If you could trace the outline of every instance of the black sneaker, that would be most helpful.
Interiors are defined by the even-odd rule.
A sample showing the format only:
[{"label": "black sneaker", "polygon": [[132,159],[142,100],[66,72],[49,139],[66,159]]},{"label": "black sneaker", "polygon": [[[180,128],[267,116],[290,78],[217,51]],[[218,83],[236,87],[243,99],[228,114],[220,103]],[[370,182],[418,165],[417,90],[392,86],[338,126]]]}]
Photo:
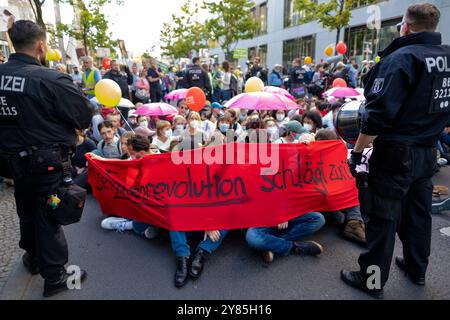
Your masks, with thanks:
[{"label": "black sneaker", "polygon": [[356,271],[352,271],[342,270],[341,273],[341,279],[348,285],[354,288],[364,292],[368,294],[372,297],[376,299],[383,299],[384,297],[384,293],[383,289],[375,289],[371,290],[367,288],[366,284],[365,284],[360,275],[360,272]]},{"label": "black sneaker", "polygon": [[[55,295],[64,291],[69,290],[68,282],[69,278],[74,274],[70,274],[66,272],[64,273],[63,273],[59,279],[54,281],[46,279],[44,285],[44,291],[43,296],[47,298]],[[86,271],[81,269],[80,274],[80,282],[84,281],[86,279],[87,275]]]},{"label": "black sneaker", "polygon": [[418,276],[412,275],[407,271],[406,266],[404,259],[405,258],[400,257],[396,257],[395,260],[396,265],[400,268],[399,269],[403,271],[410,280],[415,284],[420,286],[424,286],[425,284],[425,276]]},{"label": "black sneaker", "polygon": [[432,213],[434,214],[438,214],[444,211],[450,211],[450,197],[444,198],[442,196],[438,198],[437,197],[433,198],[432,205]]},{"label": "black sneaker", "polygon": [[293,249],[294,253],[301,255],[308,255],[317,256],[323,253],[323,247],[319,243],[312,241],[298,242],[294,241],[296,242],[293,242]]},{"label": "black sneaker", "polygon": [[39,274],[40,271],[39,268],[37,259],[33,258],[26,252],[25,252],[22,258],[23,265],[26,267],[30,274],[35,275]]}]

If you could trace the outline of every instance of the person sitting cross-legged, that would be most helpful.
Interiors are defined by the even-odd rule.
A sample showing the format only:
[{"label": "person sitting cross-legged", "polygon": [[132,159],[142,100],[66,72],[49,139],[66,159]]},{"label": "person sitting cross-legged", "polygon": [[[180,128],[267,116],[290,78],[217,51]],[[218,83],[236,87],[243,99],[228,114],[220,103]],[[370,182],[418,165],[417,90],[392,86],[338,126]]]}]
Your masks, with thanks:
[{"label": "person sitting cross-legged", "polygon": [[281,224],[276,227],[260,228],[251,228],[247,230],[246,239],[248,246],[262,252],[262,257],[265,263],[269,264],[273,262],[274,254],[283,257],[287,256],[292,253],[302,255],[309,255],[318,256],[323,252],[323,248],[319,243],[312,241],[299,241],[319,230],[325,225],[325,219],[321,213],[315,212],[311,212],[293,219],[287,222]]}]

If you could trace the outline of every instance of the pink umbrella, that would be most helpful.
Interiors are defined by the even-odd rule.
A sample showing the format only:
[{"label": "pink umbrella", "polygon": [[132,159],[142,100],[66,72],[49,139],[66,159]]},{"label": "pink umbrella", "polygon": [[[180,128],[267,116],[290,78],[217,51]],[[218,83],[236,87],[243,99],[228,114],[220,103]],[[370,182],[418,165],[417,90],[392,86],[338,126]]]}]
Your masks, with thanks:
[{"label": "pink umbrella", "polygon": [[149,103],[151,104],[146,104],[140,107],[136,110],[135,114],[139,115],[148,116],[159,116],[176,115],[178,114],[178,110],[174,107],[168,104],[164,103]]},{"label": "pink umbrella", "polygon": [[233,108],[253,110],[290,110],[299,108],[299,106],[293,101],[283,95],[265,92],[252,92],[250,93],[243,93],[233,98],[225,104],[225,108]]},{"label": "pink umbrella", "polygon": [[263,91],[265,92],[279,94],[284,96],[292,100],[293,101],[295,101],[295,97],[291,95],[288,91],[282,88],[271,86],[266,86]]},{"label": "pink umbrella", "polygon": [[175,100],[184,99],[186,96],[188,89],[177,89],[179,90],[175,90],[169,93],[165,96],[165,99]]},{"label": "pink umbrella", "polygon": [[352,88],[346,87],[337,87],[329,90],[324,93],[324,97],[328,97],[331,96],[336,98],[340,98],[355,97],[360,96],[360,93],[356,90]]}]

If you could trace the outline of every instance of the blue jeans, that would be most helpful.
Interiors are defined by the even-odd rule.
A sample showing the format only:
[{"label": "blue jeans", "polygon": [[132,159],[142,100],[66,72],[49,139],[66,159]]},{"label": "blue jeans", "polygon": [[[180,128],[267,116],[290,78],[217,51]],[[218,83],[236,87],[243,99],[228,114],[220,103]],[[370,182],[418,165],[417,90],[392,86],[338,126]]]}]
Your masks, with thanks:
[{"label": "blue jeans", "polygon": [[144,236],[145,232],[149,227],[154,227],[150,225],[142,222],[135,221],[134,220],[132,224],[133,226],[133,231],[140,236]]},{"label": "blue jeans", "polygon": [[[187,235],[191,235],[193,232],[186,233],[188,232],[178,232],[170,231],[170,236],[172,248],[175,253],[177,257],[186,257],[191,255],[191,251],[187,241]],[[197,250],[201,249],[209,253],[211,253],[220,247],[223,240],[229,231],[220,231],[221,235],[219,241],[213,243],[209,237],[204,240],[198,245]]]},{"label": "blue jeans", "polygon": [[447,145],[445,146],[450,147],[450,133],[444,133],[446,132],[442,133],[440,140],[441,143]]},{"label": "blue jeans", "polygon": [[221,98],[221,89],[217,87],[215,87],[213,92],[212,99],[213,104],[215,102],[220,102]]},{"label": "blue jeans", "polygon": [[361,214],[360,206],[356,206],[354,207],[349,208],[341,210],[340,210],[346,217],[346,221],[355,220],[363,222],[363,220]]},{"label": "blue jeans", "polygon": [[293,242],[301,239],[321,229],[325,223],[325,219],[321,213],[313,212],[296,218],[290,221],[287,229],[283,230],[277,230],[279,229],[274,227],[268,228],[249,228],[246,235],[247,244],[252,248],[261,251],[271,251],[276,254],[282,256],[287,256],[291,251],[293,246]]}]

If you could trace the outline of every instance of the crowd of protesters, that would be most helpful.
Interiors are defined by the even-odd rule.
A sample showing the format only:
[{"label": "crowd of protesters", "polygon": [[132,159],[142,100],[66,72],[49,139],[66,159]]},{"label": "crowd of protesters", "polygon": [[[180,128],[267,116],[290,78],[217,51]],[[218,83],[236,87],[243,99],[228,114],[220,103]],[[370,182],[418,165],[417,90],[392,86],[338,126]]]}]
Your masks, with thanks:
[{"label": "crowd of protesters", "polygon": [[[330,88],[334,79],[343,78],[352,88],[360,85],[372,64],[368,62],[360,71],[354,61],[345,61],[332,66],[326,62],[317,64],[302,65],[302,59],[294,59],[291,69],[285,73],[282,65],[276,65],[271,72],[262,67],[260,57],[249,63],[245,73],[227,61],[211,65],[201,64],[200,58],[194,58],[191,66],[179,66],[164,73],[153,60],[139,68],[136,63],[129,68],[120,64],[117,60],[112,60],[110,71],[104,72],[94,67],[94,60],[89,57],[83,57],[83,71],[73,67],[72,74],[73,80],[89,98],[95,97],[94,88],[96,83],[103,78],[112,80],[119,84],[123,97],[129,99],[138,107],[146,103],[163,101],[166,94],[175,89],[197,87],[203,89],[208,100],[200,112],[190,111],[185,100],[172,101],[178,110],[178,116],[149,117],[136,115],[134,107],[123,114],[118,108],[110,108],[94,103],[95,111],[90,129],[77,132],[77,149],[72,162],[74,181],[82,187],[88,187],[86,154],[91,153],[94,158],[123,160],[138,159],[148,155],[220,145],[233,142],[263,142],[279,144],[294,143],[310,144],[315,141],[340,139],[334,131],[333,121],[336,112],[346,101],[342,99],[329,100],[322,98],[323,92]],[[271,228],[252,228],[242,231],[249,247],[261,252],[264,262],[270,264],[276,256],[282,257],[292,254],[320,255],[324,248],[317,242],[303,240],[322,228],[327,221],[338,225],[344,238],[365,246],[365,229],[359,206],[336,212],[311,212]],[[229,232],[224,230],[199,232],[201,242],[192,253],[188,244],[187,233],[162,230],[148,224],[116,217],[108,217],[100,223],[104,229],[121,231],[132,230],[144,238],[153,239],[167,231],[177,260],[175,286],[182,287],[189,277],[198,278],[202,272],[205,257],[217,250]],[[251,77],[258,77],[267,85],[289,89],[300,108],[289,112],[281,110],[265,111],[226,109],[223,104],[234,96],[243,92],[245,82]],[[439,146],[442,159],[448,157],[450,145],[450,126],[443,131]],[[257,132],[257,141],[250,141],[252,132]],[[62,67],[60,72],[68,72]]]}]

